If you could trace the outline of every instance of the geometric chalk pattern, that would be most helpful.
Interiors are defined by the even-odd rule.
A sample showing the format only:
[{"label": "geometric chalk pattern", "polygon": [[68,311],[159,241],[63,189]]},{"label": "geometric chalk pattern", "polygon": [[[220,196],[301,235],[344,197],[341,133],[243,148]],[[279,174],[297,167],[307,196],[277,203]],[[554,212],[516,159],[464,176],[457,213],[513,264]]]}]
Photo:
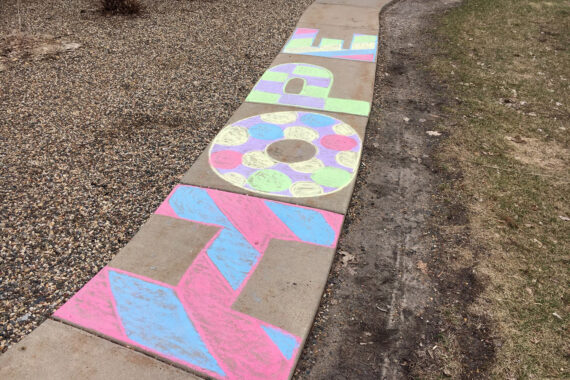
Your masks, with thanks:
[{"label": "geometric chalk pattern", "polygon": [[284,53],[315,56],[369,62],[375,62],[377,50],[378,36],[374,35],[354,34],[349,49],[343,49],[344,40],[338,39],[322,38],[319,46],[313,46],[320,29],[297,28],[288,42],[287,42],[282,51]]},{"label": "geometric chalk pattern", "polygon": [[[320,66],[302,63],[287,63],[272,67],[265,72],[247,97],[246,102],[260,103],[277,105],[290,106],[334,112],[345,113],[363,116],[368,116],[370,111],[370,103],[366,101],[350,99],[346,99],[329,97],[329,93],[332,89],[334,76],[330,70]],[[295,79],[303,80],[303,87],[298,94],[286,92],[287,83]]]},{"label": "geometric chalk pattern", "polygon": [[[314,197],[334,193],[346,187],[353,179],[357,170],[362,146],[361,139],[353,128],[340,120],[321,114],[306,112],[287,111],[263,114],[240,120],[222,129],[213,141],[209,153],[209,162],[214,172],[223,179],[234,185],[252,192],[287,197]],[[276,157],[273,147],[284,147],[280,151],[286,151],[287,144],[291,144],[291,156],[300,151],[310,152],[303,157],[291,162],[282,157]]]},{"label": "geometric chalk pattern", "polygon": [[334,250],[344,216],[329,212],[215,190],[179,185],[171,193],[155,213],[195,223],[216,226],[220,229],[204,247],[187,269],[178,284],[174,286],[143,276],[107,266],[103,269],[64,305],[54,313],[55,317],[172,361],[218,379],[285,379],[290,375],[302,339],[269,323],[231,309],[233,304],[254,272],[273,238],[282,240],[329,247]]}]

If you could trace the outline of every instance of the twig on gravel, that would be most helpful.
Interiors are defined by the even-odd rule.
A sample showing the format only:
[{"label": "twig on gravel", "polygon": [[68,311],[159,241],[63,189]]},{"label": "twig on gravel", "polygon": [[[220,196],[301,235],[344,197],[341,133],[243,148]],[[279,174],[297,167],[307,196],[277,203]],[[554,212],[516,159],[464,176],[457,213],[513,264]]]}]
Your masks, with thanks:
[{"label": "twig on gravel", "polygon": [[17,10],[18,16],[19,30],[20,34],[22,31],[22,27],[21,10],[20,12],[21,6],[21,0],[18,0],[17,3]]}]

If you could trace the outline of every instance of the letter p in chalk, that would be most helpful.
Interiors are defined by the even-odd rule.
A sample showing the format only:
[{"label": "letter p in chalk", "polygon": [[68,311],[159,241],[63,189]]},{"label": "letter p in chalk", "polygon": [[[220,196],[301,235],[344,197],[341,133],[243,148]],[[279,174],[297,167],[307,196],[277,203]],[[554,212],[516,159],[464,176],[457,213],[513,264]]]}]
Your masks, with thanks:
[{"label": "letter p in chalk", "polygon": [[[345,99],[329,97],[329,93],[332,87],[334,78],[332,72],[325,68],[316,65],[300,63],[288,63],[275,66],[265,72],[246,99],[248,102],[290,106],[334,112],[347,113],[362,116],[368,116],[370,109],[370,103],[362,100]],[[299,94],[286,93],[285,89],[289,81],[297,78],[303,80],[304,84]]]}]

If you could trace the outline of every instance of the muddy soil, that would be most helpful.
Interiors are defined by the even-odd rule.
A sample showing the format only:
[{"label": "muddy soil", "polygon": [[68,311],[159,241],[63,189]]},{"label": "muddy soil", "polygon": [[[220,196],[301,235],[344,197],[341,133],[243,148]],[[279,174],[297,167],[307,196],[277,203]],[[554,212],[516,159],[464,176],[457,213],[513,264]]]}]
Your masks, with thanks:
[{"label": "muddy soil", "polygon": [[[442,242],[437,225],[442,222],[468,226],[468,221],[461,205],[443,205],[437,196],[437,185],[447,180],[432,158],[440,140],[446,137],[429,135],[444,118],[442,108],[447,102],[444,89],[427,73],[425,67],[435,47],[430,31],[445,11],[458,4],[460,0],[399,0],[386,7],[380,15],[380,49],[373,108],[368,126],[362,165],[358,181],[339,245],[339,250],[317,318],[295,373],[295,379],[394,379],[415,377],[424,373],[429,377],[450,376],[463,378],[484,377],[485,366],[492,361],[492,347],[476,346],[474,353],[466,346],[457,371],[451,374],[431,351],[437,343],[438,334],[446,330],[441,314],[446,304],[459,302],[467,308],[480,289],[476,286],[464,287],[465,283],[473,284],[475,280],[468,269],[454,272],[445,260],[444,250],[465,240],[459,237],[456,242]],[[485,341],[467,328],[458,334],[462,343]],[[462,292],[448,292],[463,287]],[[461,232],[468,235],[468,227]]]}]

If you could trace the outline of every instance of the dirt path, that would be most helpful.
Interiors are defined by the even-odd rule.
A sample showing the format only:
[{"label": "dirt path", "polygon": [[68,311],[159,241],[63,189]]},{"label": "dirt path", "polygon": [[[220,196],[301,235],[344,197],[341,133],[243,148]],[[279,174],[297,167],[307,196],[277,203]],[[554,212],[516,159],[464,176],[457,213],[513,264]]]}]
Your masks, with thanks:
[{"label": "dirt path", "polygon": [[[430,352],[424,348],[442,327],[437,317],[438,291],[447,285],[443,278],[436,282],[428,273],[425,262],[432,262],[439,251],[437,241],[429,227],[432,216],[441,211],[433,197],[440,178],[429,157],[439,137],[427,134],[437,124],[443,101],[439,90],[421,67],[429,57],[433,45],[428,32],[435,17],[459,2],[452,0],[400,0],[385,8],[380,17],[380,40],[382,45],[377,73],[374,104],[367,131],[365,152],[359,181],[341,240],[340,249],[316,323],[308,340],[296,373],[297,379],[394,378],[406,377],[413,371],[410,367],[427,358],[424,368],[430,367]],[[460,212],[449,214],[459,223],[464,223]],[[442,372],[438,368],[432,375]]]}]

